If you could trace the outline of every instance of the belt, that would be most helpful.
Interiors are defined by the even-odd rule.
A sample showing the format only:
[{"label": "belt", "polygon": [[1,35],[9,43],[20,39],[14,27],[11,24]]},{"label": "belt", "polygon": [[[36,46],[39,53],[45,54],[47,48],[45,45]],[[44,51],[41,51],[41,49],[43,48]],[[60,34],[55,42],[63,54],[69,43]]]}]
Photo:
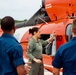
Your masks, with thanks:
[{"label": "belt", "polygon": [[41,58],[36,58],[41,60],[43,59]]},{"label": "belt", "polygon": [[40,58],[38,59],[42,60],[42,58]]},{"label": "belt", "polygon": [[[42,62],[42,58],[37,58],[35,59],[40,59]],[[32,60],[32,63],[34,63],[36,62]]]}]

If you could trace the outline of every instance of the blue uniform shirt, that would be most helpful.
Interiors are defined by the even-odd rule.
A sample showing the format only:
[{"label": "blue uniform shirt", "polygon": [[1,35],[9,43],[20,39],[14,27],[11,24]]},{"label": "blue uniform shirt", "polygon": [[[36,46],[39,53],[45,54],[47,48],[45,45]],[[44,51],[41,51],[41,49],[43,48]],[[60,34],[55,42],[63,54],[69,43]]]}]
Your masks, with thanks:
[{"label": "blue uniform shirt", "polygon": [[63,75],[76,75],[76,37],[73,37],[70,41],[65,44],[61,46],[60,47],[57,51],[57,52],[54,59],[52,63],[53,66],[57,68],[63,68]]},{"label": "blue uniform shirt", "polygon": [[0,71],[3,71],[1,72],[3,73],[0,72],[0,75],[3,75],[4,72],[4,75],[17,75],[16,68],[18,66],[24,64],[23,56],[22,49],[22,48],[18,42],[12,35],[8,34],[5,34],[5,33],[1,36],[0,41],[0,47],[1,45],[0,52],[0,58],[1,62],[0,65],[3,65],[0,67]]}]

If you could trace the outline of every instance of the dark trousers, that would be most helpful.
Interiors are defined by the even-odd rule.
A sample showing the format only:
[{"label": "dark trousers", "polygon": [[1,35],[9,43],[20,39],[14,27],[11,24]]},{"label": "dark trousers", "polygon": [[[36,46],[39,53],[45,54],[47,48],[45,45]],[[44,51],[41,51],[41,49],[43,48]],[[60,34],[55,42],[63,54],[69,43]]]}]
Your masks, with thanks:
[{"label": "dark trousers", "polygon": [[31,65],[31,69],[29,73],[29,75],[44,75],[44,68],[43,63],[39,63],[33,62]]}]

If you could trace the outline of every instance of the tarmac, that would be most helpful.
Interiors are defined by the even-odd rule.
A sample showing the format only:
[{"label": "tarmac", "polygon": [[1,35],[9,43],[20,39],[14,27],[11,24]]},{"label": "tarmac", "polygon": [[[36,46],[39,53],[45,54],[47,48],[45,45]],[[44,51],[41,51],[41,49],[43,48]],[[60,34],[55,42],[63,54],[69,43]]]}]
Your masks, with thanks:
[{"label": "tarmac", "polygon": [[[45,69],[44,70],[44,75],[52,75],[54,74],[49,71]],[[60,74],[61,75],[63,75],[61,71]]]},{"label": "tarmac", "polygon": [[44,70],[44,75],[54,75],[52,73],[45,69]]}]

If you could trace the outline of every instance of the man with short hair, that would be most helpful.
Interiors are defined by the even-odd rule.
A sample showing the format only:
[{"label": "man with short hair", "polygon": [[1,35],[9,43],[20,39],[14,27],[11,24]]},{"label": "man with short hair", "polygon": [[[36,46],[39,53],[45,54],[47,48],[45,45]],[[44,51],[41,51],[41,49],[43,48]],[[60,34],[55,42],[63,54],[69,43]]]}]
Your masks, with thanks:
[{"label": "man with short hair", "polygon": [[3,33],[1,37],[0,38],[0,66],[1,64],[0,71],[0,75],[26,75],[29,70],[29,68],[25,66],[24,68],[25,63],[23,59],[23,55],[22,48],[18,41],[13,37],[13,35],[15,31],[15,22],[13,18],[9,16],[7,16],[5,17],[1,20],[1,28],[3,31]]},{"label": "man with short hair", "polygon": [[63,68],[63,75],[76,75],[76,19],[74,19],[72,25],[72,34],[73,38],[68,42],[59,47],[59,49],[58,49],[54,59],[52,63],[53,67],[54,67],[53,70],[53,75],[59,75],[60,68]]}]

